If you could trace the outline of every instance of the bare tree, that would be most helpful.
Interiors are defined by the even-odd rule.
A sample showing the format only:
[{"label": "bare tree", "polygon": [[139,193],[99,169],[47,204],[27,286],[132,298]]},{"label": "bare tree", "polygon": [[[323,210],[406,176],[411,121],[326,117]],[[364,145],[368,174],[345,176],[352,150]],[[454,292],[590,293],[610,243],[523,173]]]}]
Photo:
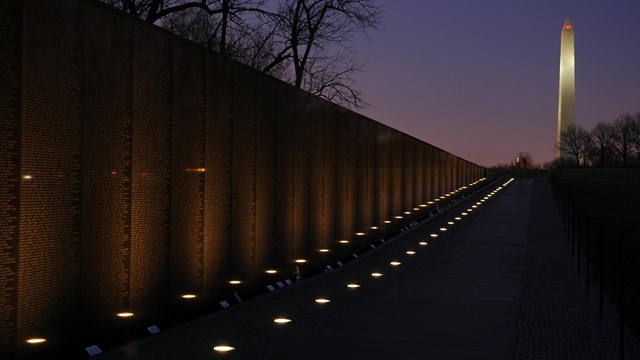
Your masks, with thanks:
[{"label": "bare tree", "polygon": [[144,20],[150,23],[155,23],[159,20],[168,15],[186,10],[195,8],[210,12],[213,10],[209,7],[211,1],[203,0],[194,1],[176,0],[102,0],[103,2],[120,9],[134,16]]},{"label": "bare tree", "polygon": [[581,160],[586,168],[587,162],[587,156],[589,153],[591,145],[591,140],[589,132],[578,126],[569,126],[566,130],[561,132],[560,151],[560,158],[571,158],[575,160],[576,167],[580,167]]},{"label": "bare tree", "polygon": [[628,167],[633,144],[633,118],[629,113],[621,115],[615,119],[612,126],[613,130],[613,142],[614,148],[622,161],[622,167]]},{"label": "bare tree", "polygon": [[277,35],[282,50],[273,56],[272,64],[290,61],[293,70],[292,85],[345,105],[356,107],[363,107],[367,105],[362,98],[360,92],[355,89],[352,74],[362,70],[363,65],[351,57],[351,46],[354,36],[361,32],[367,35],[369,30],[377,29],[382,12],[381,7],[373,0],[281,0],[277,13],[279,31]]},{"label": "bare tree", "polygon": [[591,157],[598,166],[603,167],[610,167],[614,165],[616,155],[613,146],[613,129],[610,123],[604,122],[598,122],[591,132],[591,142],[592,146],[591,148],[592,152]]}]

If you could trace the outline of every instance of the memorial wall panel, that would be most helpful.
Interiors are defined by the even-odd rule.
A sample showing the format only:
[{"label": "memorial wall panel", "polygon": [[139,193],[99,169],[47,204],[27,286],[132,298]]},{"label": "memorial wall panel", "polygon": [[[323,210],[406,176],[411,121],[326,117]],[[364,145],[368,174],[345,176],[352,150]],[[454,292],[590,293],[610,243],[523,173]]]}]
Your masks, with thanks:
[{"label": "memorial wall panel", "polygon": [[438,158],[439,156],[439,192],[440,196],[446,194],[448,185],[447,172],[447,154],[443,151],[439,151]]},{"label": "memorial wall panel", "polygon": [[294,209],[295,187],[295,161],[297,154],[293,151],[295,144],[295,103],[296,93],[294,89],[282,83],[277,83],[277,112],[276,125],[277,129],[276,154],[276,181],[277,185],[276,192],[276,241],[273,245],[277,252],[276,260],[280,270],[286,270],[289,274],[292,269],[294,256]]},{"label": "memorial wall panel", "polygon": [[324,247],[323,241],[324,237],[324,228],[325,178],[325,139],[324,102],[318,99],[312,99],[309,103],[309,121],[310,125],[309,132],[310,136],[309,140],[310,150],[310,180],[309,205],[310,217],[309,221],[310,227],[308,232],[310,256],[315,257],[320,255],[318,251]]},{"label": "memorial wall panel", "polygon": [[339,239],[337,233],[337,220],[339,216],[337,197],[338,193],[337,170],[338,157],[343,154],[337,151],[337,141],[338,133],[336,117],[336,110],[335,106],[329,103],[325,103],[324,108],[324,145],[323,143],[324,154],[323,158],[324,162],[324,192],[323,217],[323,231],[322,246],[332,251],[331,255],[333,256]]},{"label": "memorial wall panel", "polygon": [[336,163],[336,192],[337,210],[336,227],[338,240],[344,242],[352,240],[352,224],[350,214],[353,210],[350,199],[354,194],[350,194],[349,175],[350,174],[351,158],[349,142],[350,142],[348,127],[348,122],[345,117],[346,111],[334,105],[328,105],[335,110],[336,122],[336,150],[337,154]]},{"label": "memorial wall panel", "polygon": [[391,132],[390,141],[390,154],[391,158],[390,161],[391,183],[392,199],[391,197],[392,205],[392,214],[394,223],[398,222],[397,218],[398,216],[403,217],[403,213],[402,202],[403,204],[402,195],[403,195],[402,188],[403,169],[402,160],[402,151],[403,149],[401,141],[401,134],[395,132]]},{"label": "memorial wall panel", "polygon": [[310,127],[311,105],[312,98],[309,94],[303,91],[297,91],[295,99],[295,141],[294,145],[295,159],[295,187],[294,210],[294,257],[304,259],[308,258],[308,253],[310,222],[310,157],[311,153],[310,142]]},{"label": "memorial wall panel", "polygon": [[406,134],[402,134],[403,154],[402,162],[403,166],[403,185],[402,189],[403,193],[403,201],[402,210],[405,212],[412,212],[414,205],[415,188],[414,179],[414,162],[413,143],[414,139]]},{"label": "memorial wall panel", "polygon": [[361,204],[362,192],[359,181],[360,180],[359,173],[360,162],[358,125],[355,119],[355,115],[345,110],[341,114],[342,121],[345,127],[347,138],[345,142],[347,150],[346,155],[348,160],[347,171],[347,183],[348,189],[347,193],[348,211],[348,217],[347,219],[349,232],[348,235],[356,247],[361,242],[356,233],[361,231],[361,222],[360,224],[361,214],[360,210]]},{"label": "memorial wall panel", "polygon": [[420,148],[421,155],[422,159],[422,183],[423,199],[422,204],[427,204],[427,202],[432,200],[432,195],[430,191],[430,181],[431,163],[429,153],[429,147],[426,143],[421,143]]},{"label": "memorial wall panel", "polygon": [[367,118],[363,118],[366,135],[367,163],[367,174],[368,194],[367,196],[369,213],[367,217],[367,232],[373,234],[380,233],[371,227],[380,227],[382,223],[379,212],[379,206],[380,199],[378,195],[377,168],[377,154],[376,149],[378,145],[377,142],[377,123],[374,121]]},{"label": "memorial wall panel", "polygon": [[424,162],[422,150],[422,142],[414,139],[413,142],[414,166],[414,190],[415,188],[414,202],[413,206],[417,207],[425,202],[425,199],[423,185],[423,172]]},{"label": "memorial wall panel", "polygon": [[23,12],[30,15],[22,17],[22,64],[21,121],[21,155],[19,273],[18,283],[17,350],[20,356],[27,352],[25,340],[35,335],[62,342],[66,341],[66,335],[74,330],[78,300],[78,247],[80,239],[81,205],[81,173],[82,67],[80,25],[80,5],[74,1],[43,2],[32,0],[22,2]]},{"label": "memorial wall panel", "polygon": [[440,149],[431,146],[431,159],[432,167],[431,165],[432,173],[431,177],[432,181],[431,189],[432,187],[433,200],[439,198],[442,194],[440,190],[440,157],[439,155]]},{"label": "memorial wall panel", "polygon": [[232,230],[231,226],[232,172],[232,164],[231,108],[232,102],[231,97],[232,79],[231,74],[232,66],[220,57],[213,54],[208,54],[206,67],[205,150],[205,184],[204,213],[205,217],[204,228],[205,239],[204,246],[204,267],[203,276],[204,294],[206,299],[216,299],[224,293],[229,276]]},{"label": "memorial wall panel", "polygon": [[251,275],[255,272],[256,220],[256,77],[254,73],[238,67],[233,69],[232,122],[232,146],[233,150],[232,195],[232,248],[231,277],[242,281],[247,285],[251,286]]},{"label": "memorial wall panel", "polygon": [[98,326],[112,326],[117,319],[114,314],[128,307],[130,283],[131,187],[132,65],[132,23],[102,8],[86,7],[84,29],[85,69],[84,84],[84,106],[85,112],[83,146],[83,188],[82,241],[80,247],[80,282],[82,319]]},{"label": "memorial wall panel", "polygon": [[266,270],[276,267],[275,260],[280,255],[275,245],[278,241],[275,227],[276,223],[277,159],[277,88],[275,83],[267,78],[259,76],[257,80],[256,100],[257,104],[256,114],[257,118],[256,131],[257,138],[256,143],[256,269],[262,273]]},{"label": "memorial wall panel", "polygon": [[168,274],[170,207],[171,128],[172,106],[172,55],[170,38],[167,34],[157,32],[152,27],[136,23],[134,27],[133,80],[132,171],[131,222],[131,274],[130,307],[133,312],[144,310],[144,316],[156,315],[162,312],[168,288]]},{"label": "memorial wall panel", "polygon": [[20,31],[19,27],[20,7],[18,2],[0,2],[0,38],[4,40],[0,42],[0,98],[0,354],[12,352],[14,347],[17,307],[18,251],[19,230],[18,225],[19,216],[20,152],[19,114],[20,78],[19,70],[20,62]]},{"label": "memorial wall panel", "polygon": [[375,191],[373,183],[374,157],[372,146],[374,146],[372,132],[373,128],[371,126],[372,121],[358,114],[356,120],[358,125],[359,145],[359,179],[361,198],[359,210],[361,216],[360,221],[360,226],[359,231],[368,234],[372,232],[370,228],[373,224],[373,216],[375,212],[374,205],[375,207]]},{"label": "memorial wall panel", "polygon": [[187,293],[201,295],[203,288],[204,224],[204,184],[206,168],[204,158],[204,79],[205,69],[203,52],[176,38],[173,42],[173,85],[172,94],[173,104],[172,143],[171,210],[170,277],[172,298],[179,299],[178,295]]},{"label": "memorial wall panel", "polygon": [[[384,125],[379,125],[378,138],[378,142],[380,165],[382,169],[381,175],[382,191],[381,196],[383,199],[383,221],[393,221],[395,215],[393,205],[393,196],[394,192],[393,185],[392,152],[392,140],[391,129]],[[385,223],[387,228],[389,227],[388,223]]]}]

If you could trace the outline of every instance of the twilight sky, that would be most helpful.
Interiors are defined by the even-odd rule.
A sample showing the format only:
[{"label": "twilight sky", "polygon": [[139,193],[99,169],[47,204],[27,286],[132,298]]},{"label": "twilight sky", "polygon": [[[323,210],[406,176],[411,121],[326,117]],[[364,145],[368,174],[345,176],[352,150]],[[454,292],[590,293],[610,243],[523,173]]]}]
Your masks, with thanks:
[{"label": "twilight sky", "polygon": [[357,111],[369,117],[480,165],[490,166],[499,163],[509,163],[521,152],[529,151],[535,163],[553,160],[557,121],[560,34],[566,15],[570,18],[575,30],[576,66],[576,124],[589,130],[599,121],[609,121],[622,113],[640,112],[640,0],[378,0],[385,8],[380,31],[371,33],[371,40],[359,39],[354,46],[358,58],[368,63],[364,72],[356,76],[356,80],[371,108]]}]

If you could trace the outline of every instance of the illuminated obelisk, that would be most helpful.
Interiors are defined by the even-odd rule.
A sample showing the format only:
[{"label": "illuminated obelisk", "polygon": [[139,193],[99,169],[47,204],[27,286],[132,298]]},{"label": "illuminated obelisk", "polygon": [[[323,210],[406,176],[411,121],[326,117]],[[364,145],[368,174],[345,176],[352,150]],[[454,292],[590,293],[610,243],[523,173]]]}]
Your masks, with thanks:
[{"label": "illuminated obelisk", "polygon": [[560,157],[561,141],[561,132],[572,126],[575,126],[575,66],[574,43],[574,30],[569,18],[566,18],[561,34],[560,64],[559,79],[558,125],[557,132],[557,139],[558,157]]}]

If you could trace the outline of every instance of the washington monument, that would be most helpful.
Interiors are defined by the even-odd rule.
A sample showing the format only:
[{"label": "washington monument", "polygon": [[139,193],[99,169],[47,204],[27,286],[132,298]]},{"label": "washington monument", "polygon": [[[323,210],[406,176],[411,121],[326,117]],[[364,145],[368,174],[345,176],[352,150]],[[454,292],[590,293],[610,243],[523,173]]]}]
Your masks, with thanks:
[{"label": "washington monument", "polygon": [[557,141],[558,157],[560,157],[562,148],[561,139],[561,132],[566,130],[567,128],[575,126],[575,67],[574,44],[574,29],[568,17],[567,17],[563,26],[561,34],[560,64],[559,79],[558,123],[557,132]]}]

